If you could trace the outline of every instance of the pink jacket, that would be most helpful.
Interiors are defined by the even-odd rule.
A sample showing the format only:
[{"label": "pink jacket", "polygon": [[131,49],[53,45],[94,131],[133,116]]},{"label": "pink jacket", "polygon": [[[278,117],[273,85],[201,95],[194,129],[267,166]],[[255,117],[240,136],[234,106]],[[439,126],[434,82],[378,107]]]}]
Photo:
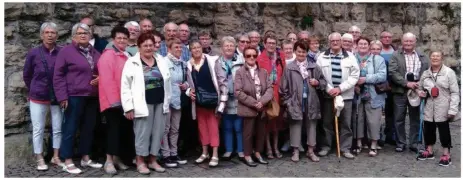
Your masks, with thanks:
[{"label": "pink jacket", "polygon": [[100,111],[102,112],[109,108],[121,106],[121,96],[120,98],[122,70],[128,58],[124,53],[118,50],[112,49],[105,49],[101,56],[97,65],[99,70],[99,81],[98,83],[99,93]]}]

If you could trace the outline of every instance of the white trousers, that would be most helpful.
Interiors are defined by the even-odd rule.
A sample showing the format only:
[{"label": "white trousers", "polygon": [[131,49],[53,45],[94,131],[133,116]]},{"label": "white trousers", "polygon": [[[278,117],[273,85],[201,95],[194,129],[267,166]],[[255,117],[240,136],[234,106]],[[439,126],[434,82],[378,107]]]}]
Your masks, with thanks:
[{"label": "white trousers", "polygon": [[52,128],[53,136],[53,149],[60,149],[61,139],[61,130],[63,115],[59,106],[59,105],[40,104],[38,103],[30,102],[30,112],[33,129],[32,136],[33,140],[34,152],[36,154],[41,154],[43,151],[43,146],[44,132],[46,120],[46,116],[47,112],[51,111]]}]

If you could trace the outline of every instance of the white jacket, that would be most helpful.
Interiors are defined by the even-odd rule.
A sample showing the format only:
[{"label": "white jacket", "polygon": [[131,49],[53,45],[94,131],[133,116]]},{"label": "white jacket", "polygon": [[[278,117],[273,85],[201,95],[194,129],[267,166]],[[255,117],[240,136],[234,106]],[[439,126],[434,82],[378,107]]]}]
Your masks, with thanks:
[{"label": "white jacket", "polygon": [[[121,83],[121,98],[122,106],[125,113],[133,109],[135,118],[146,117],[150,114],[149,113],[145,97],[145,86],[144,75],[139,51],[134,56],[128,59],[125,64],[123,69]],[[163,113],[169,113],[169,104],[171,96],[171,91],[170,74],[167,62],[169,61],[160,55],[155,53],[156,62],[163,77],[164,85],[164,92]]]},{"label": "white jacket", "polygon": [[[344,57],[341,61],[342,77],[342,81],[339,87],[341,91],[341,95],[344,100],[348,100],[353,99],[354,95],[354,88],[359,78],[360,73],[359,68],[356,57],[352,53],[342,50],[342,53]],[[327,82],[326,93],[333,89],[332,76],[332,71],[330,55],[330,48],[326,51],[317,56],[317,65],[321,68]]]}]

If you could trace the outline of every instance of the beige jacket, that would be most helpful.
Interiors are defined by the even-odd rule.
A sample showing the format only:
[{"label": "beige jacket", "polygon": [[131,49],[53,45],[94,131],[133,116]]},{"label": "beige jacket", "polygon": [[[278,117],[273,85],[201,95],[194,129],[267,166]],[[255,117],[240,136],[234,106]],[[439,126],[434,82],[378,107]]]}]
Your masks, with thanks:
[{"label": "beige jacket", "polygon": [[[437,83],[434,81],[431,69],[424,71],[419,83],[420,89],[428,92],[428,95],[424,111],[424,120],[431,122],[443,122],[447,120],[447,114],[456,115],[459,111],[460,93],[456,75],[454,71],[448,67],[443,64],[440,71],[437,75]],[[431,89],[435,86],[439,89],[439,93],[438,97],[434,98],[430,95]]]}]

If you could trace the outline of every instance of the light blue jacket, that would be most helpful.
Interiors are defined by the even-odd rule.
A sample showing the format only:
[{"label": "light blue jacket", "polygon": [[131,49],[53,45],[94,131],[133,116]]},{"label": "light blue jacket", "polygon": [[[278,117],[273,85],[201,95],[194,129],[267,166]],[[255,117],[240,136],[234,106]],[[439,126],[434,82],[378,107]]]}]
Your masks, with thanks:
[{"label": "light blue jacket", "polygon": [[169,54],[164,58],[168,61],[169,72],[170,70],[171,76],[172,91],[171,96],[170,107],[175,108],[173,109],[180,110],[181,108],[181,91],[179,85],[181,83],[187,83],[185,78],[183,77],[186,75],[187,71],[185,62],[184,62],[180,60],[175,60],[173,56]]},{"label": "light blue jacket", "polygon": [[[387,70],[384,58],[379,55],[372,55],[374,56],[370,56],[367,60],[367,73],[365,83],[364,85],[368,87],[370,96],[371,96],[371,104],[372,108],[377,108],[386,106],[385,105],[385,98],[387,97],[386,93],[377,94],[374,85],[379,83],[386,82],[387,78]],[[360,61],[359,64],[360,66]]]}]

